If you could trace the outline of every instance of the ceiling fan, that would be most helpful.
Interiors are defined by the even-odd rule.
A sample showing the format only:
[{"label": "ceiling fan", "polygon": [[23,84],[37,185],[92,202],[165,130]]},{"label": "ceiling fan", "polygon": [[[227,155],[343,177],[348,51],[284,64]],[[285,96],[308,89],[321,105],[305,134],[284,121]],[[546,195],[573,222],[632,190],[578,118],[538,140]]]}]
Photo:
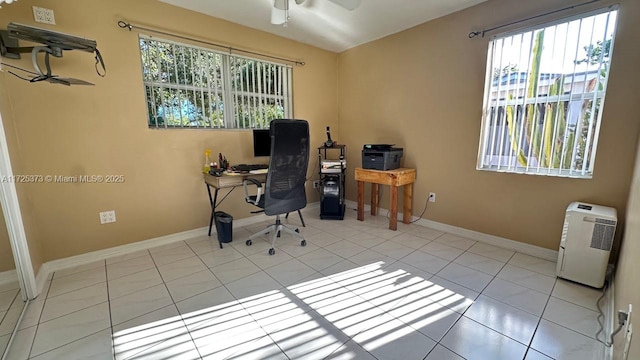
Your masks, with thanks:
[{"label": "ceiling fan", "polygon": [[[274,6],[271,13],[271,24],[287,26],[289,17],[289,6],[290,0],[274,0]],[[361,0],[327,0],[347,10],[351,11],[357,8],[361,4]],[[306,0],[294,0],[297,5],[302,5]]]}]

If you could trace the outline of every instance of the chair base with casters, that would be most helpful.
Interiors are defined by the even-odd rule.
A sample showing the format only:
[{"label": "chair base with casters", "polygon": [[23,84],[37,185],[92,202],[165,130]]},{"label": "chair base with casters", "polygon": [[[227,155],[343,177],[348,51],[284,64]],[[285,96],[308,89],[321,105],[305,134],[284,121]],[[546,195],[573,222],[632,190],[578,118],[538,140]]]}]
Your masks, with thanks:
[{"label": "chair base with casters", "polygon": [[271,248],[269,250],[269,255],[275,255],[275,242],[277,237],[280,237],[281,232],[283,231],[292,235],[300,239],[300,245],[304,247],[307,243],[303,236],[300,234],[298,229],[293,229],[281,223],[280,215],[276,215],[276,222],[265,229],[250,236],[248,240],[245,242],[247,246],[251,246],[254,239],[260,236],[265,235],[272,234]]}]

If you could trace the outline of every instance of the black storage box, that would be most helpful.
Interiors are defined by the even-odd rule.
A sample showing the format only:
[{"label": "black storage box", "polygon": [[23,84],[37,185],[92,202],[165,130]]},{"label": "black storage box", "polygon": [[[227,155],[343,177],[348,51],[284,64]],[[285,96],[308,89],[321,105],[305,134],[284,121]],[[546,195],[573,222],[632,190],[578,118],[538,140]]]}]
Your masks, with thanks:
[{"label": "black storage box", "polygon": [[215,211],[215,223],[218,240],[223,243],[228,243],[232,242],[233,234],[232,236],[233,217],[229,214],[225,212],[221,211]]},{"label": "black storage box", "polygon": [[403,155],[403,148],[394,148],[389,145],[365,145],[362,151],[362,166],[364,169],[385,170],[392,170],[400,167],[400,160]]}]

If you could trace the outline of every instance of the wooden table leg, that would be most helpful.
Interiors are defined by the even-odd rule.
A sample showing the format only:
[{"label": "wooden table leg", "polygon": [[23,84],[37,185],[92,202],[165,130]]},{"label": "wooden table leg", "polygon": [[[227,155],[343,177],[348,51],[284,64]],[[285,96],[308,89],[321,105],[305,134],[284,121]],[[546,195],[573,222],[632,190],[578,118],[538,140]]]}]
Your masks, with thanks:
[{"label": "wooden table leg", "polygon": [[408,224],[411,222],[412,218],[412,190],[413,184],[408,184],[404,186],[403,214],[403,223]]},{"label": "wooden table leg", "polygon": [[398,205],[397,207],[398,199],[398,186],[390,186],[390,202],[389,207],[390,205],[389,224],[389,229],[393,230],[397,230],[397,219]]},{"label": "wooden table leg", "polygon": [[379,185],[375,183],[371,183],[371,215],[373,216],[377,215],[377,211],[379,206],[378,202],[379,192]]},{"label": "wooden table leg", "polygon": [[364,182],[362,181],[357,181],[357,218],[360,222],[364,220]]}]

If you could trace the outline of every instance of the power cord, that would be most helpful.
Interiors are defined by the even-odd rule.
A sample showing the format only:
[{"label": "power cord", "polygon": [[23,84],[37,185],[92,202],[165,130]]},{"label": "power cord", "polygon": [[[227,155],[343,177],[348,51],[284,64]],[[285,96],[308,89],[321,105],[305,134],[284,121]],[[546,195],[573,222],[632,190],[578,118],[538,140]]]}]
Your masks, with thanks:
[{"label": "power cord", "polygon": [[[417,219],[410,221],[409,224],[415,223],[416,222],[422,219],[422,217],[426,212],[428,205],[429,198],[428,197],[424,207],[424,208],[420,215],[420,216],[417,217]],[[380,203],[382,190],[379,190],[378,203],[379,204]],[[386,214],[386,218],[390,218],[389,217],[390,210],[388,209]]]},{"label": "power cord", "polygon": [[597,308],[599,312],[597,319],[599,325],[599,329],[595,336],[596,340],[601,343],[607,347],[611,347],[614,343],[614,338],[622,329],[626,322],[628,318],[628,314],[623,311],[618,311],[618,327],[614,330],[610,336],[610,341],[602,340],[600,338],[600,334],[604,332],[604,326],[603,322],[605,317],[600,304],[602,300],[605,296],[609,285],[609,281],[605,281],[605,285],[603,289],[602,294],[599,298],[596,303]]},{"label": "power cord", "polygon": [[317,174],[316,172],[318,169],[319,164],[319,160],[320,159],[316,158],[315,163],[315,165],[310,168],[311,169],[311,174],[306,177],[305,181],[309,181],[313,176]]},{"label": "power cord", "polygon": [[[307,176],[306,175],[305,182],[306,182],[310,180],[316,175],[319,168],[319,158],[316,158],[314,166],[310,167],[311,171]],[[316,188],[315,187],[316,192],[321,195],[322,195],[322,187],[320,186]],[[318,177],[318,181],[321,181],[320,177]]]},{"label": "power cord", "polygon": [[426,212],[428,206],[429,198],[427,198],[424,208],[422,212],[419,217],[415,220],[414,220],[409,223],[413,223],[419,221]]}]

